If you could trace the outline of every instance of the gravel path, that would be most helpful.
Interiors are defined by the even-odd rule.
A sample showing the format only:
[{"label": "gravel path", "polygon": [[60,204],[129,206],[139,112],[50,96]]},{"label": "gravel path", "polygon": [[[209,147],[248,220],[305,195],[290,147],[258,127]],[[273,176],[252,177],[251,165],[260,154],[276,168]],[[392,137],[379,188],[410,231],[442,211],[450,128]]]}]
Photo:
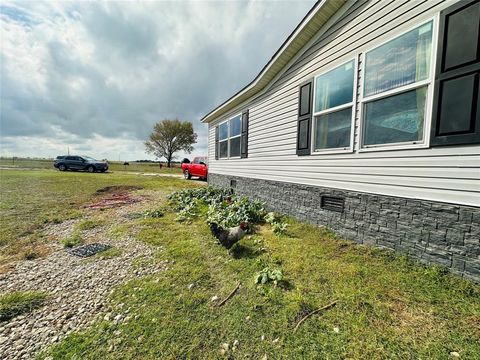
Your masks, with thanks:
[{"label": "gravel path", "polygon": [[[108,296],[116,286],[136,277],[144,276],[166,270],[169,261],[159,262],[150,261],[161,248],[157,247],[153,248],[128,236],[118,239],[108,238],[109,229],[104,227],[84,231],[84,235],[93,242],[101,242],[123,250],[119,255],[111,258],[95,256],[88,258],[80,258],[68,253],[56,242],[51,242],[52,252],[47,258],[19,262],[11,272],[0,274],[0,294],[16,291],[36,290],[48,292],[48,297],[44,305],[28,314],[18,316],[6,322],[0,322],[0,359],[30,359],[50,345],[59,341],[71,332],[86,328],[99,318],[116,322],[129,321],[128,308],[119,314],[113,313],[109,305]],[[116,218],[115,223],[132,221],[125,215],[141,210],[147,206],[151,201],[106,210],[108,218]],[[58,239],[69,235],[78,220],[74,220],[50,227],[45,233]],[[141,259],[146,261],[135,261]]]}]

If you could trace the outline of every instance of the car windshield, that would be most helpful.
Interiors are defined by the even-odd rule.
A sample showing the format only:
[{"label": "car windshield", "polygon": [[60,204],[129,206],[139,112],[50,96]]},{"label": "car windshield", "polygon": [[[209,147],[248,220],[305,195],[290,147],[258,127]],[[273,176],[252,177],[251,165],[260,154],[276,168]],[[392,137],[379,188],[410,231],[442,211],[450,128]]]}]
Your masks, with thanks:
[{"label": "car windshield", "polygon": [[90,161],[99,161],[91,157],[87,156],[82,156],[82,158],[83,158]]}]

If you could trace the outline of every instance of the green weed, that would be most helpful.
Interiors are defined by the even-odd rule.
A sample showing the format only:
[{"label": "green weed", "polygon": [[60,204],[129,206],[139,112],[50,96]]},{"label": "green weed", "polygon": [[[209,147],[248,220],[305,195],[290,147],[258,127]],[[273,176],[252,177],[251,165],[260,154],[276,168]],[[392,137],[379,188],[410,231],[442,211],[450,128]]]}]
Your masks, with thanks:
[{"label": "green weed", "polygon": [[78,232],[79,231],[75,232],[70,236],[61,240],[61,244],[66,248],[70,248],[81,245],[84,241],[80,233]]}]

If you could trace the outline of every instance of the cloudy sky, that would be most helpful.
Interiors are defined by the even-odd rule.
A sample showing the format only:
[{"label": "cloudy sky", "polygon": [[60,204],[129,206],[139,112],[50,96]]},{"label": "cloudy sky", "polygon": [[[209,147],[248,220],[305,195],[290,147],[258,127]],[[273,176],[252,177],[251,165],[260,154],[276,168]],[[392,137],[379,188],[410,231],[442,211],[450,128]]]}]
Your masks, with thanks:
[{"label": "cloudy sky", "polygon": [[153,158],[145,154],[143,142],[148,136],[155,122],[165,118],[177,118],[192,121],[199,138],[193,154],[206,153],[206,126],[198,122],[202,116],[228,98],[252,80],[312,6],[315,0],[295,1],[177,1],[55,2],[19,1],[11,2],[2,0],[0,7],[1,37],[0,47],[1,87],[1,156],[38,156],[51,157],[68,151],[104,158],[127,160]]}]

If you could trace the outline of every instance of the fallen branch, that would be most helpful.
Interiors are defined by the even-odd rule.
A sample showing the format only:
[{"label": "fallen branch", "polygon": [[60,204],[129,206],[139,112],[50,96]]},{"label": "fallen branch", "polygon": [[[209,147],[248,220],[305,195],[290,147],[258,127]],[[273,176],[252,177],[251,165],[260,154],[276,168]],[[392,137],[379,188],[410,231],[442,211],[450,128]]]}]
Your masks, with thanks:
[{"label": "fallen branch", "polygon": [[321,308],[315,310],[311,312],[306,315],[298,322],[293,331],[294,332],[296,332],[300,325],[309,317],[323,310],[326,310],[336,305],[336,304],[338,300],[336,300],[326,305]]},{"label": "fallen branch", "polygon": [[239,288],[241,284],[240,283],[239,281],[238,283],[231,293],[222,301],[216,306],[219,307],[225,304],[235,293]]}]

